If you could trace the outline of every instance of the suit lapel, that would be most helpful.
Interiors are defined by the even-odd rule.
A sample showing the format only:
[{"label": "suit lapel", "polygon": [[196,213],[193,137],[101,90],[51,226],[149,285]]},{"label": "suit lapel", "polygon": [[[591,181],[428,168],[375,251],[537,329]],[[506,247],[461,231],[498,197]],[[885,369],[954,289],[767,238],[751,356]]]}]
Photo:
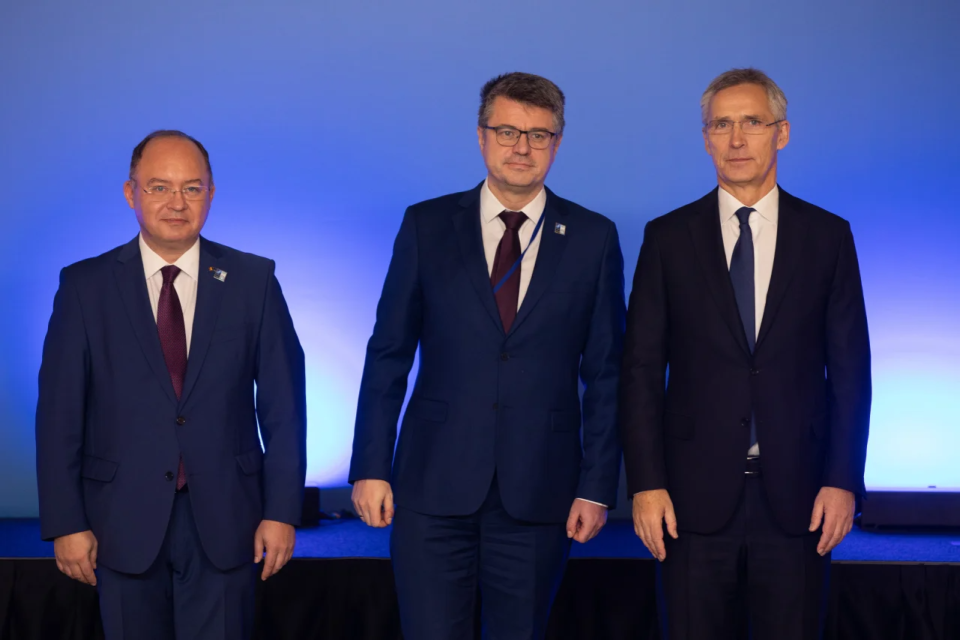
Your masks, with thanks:
[{"label": "suit lapel", "polygon": [[544,211],[544,221],[539,232],[540,242],[537,255],[529,285],[511,328],[511,335],[530,315],[532,310],[553,281],[561,258],[567,245],[567,236],[552,232],[557,222],[565,221],[567,214],[559,199],[547,188],[547,198]]},{"label": "suit lapel", "polygon": [[776,242],[773,268],[765,306],[757,341],[757,349],[768,333],[802,257],[802,247],[807,231],[807,226],[796,204],[796,199],[781,189],[779,196],[779,205]]},{"label": "suit lapel", "polygon": [[482,304],[499,331],[503,333],[502,325],[490,282],[490,277],[483,248],[480,221],[480,193],[483,184],[464,195],[460,202],[461,209],[454,214],[453,223],[460,252],[468,279],[475,290]]},{"label": "suit lapel", "polygon": [[698,259],[710,292],[725,322],[742,350],[749,356],[750,352],[729,274],[722,238],[719,215],[718,193],[716,189],[700,200],[701,210],[688,221],[688,226]]},{"label": "suit lapel", "polygon": [[229,273],[231,266],[224,260],[222,252],[218,246],[201,237],[200,260],[200,268],[198,276],[198,287],[190,350],[180,406],[184,406],[198,378],[218,318],[222,297],[227,284],[213,277],[212,269],[221,269]]},{"label": "suit lapel", "polygon": [[140,250],[138,237],[122,247],[114,269],[114,273],[122,301],[142,351],[165,393],[173,403],[177,404],[177,399],[163,355],[158,334],[156,321],[152,312]]}]

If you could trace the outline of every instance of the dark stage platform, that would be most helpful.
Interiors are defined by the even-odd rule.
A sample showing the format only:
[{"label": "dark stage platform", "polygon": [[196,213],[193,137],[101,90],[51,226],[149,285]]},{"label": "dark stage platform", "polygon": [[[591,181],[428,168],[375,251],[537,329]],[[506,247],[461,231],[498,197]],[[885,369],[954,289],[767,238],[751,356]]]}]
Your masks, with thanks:
[{"label": "dark stage platform", "polygon": [[[923,639],[960,640],[960,532],[876,533],[855,529],[834,552],[826,637],[847,640]],[[399,640],[400,635],[388,553],[389,530],[372,530],[356,520],[330,522],[299,531],[294,561],[277,576],[260,586],[257,599],[258,638]],[[611,521],[598,538],[585,545],[575,544],[565,580],[558,595],[549,631],[550,639],[633,640],[658,638],[655,599],[655,564],[626,521]],[[0,520],[0,640],[66,638],[78,640],[100,638],[96,590],[60,576],[52,559],[52,544],[41,542],[36,520]]]}]

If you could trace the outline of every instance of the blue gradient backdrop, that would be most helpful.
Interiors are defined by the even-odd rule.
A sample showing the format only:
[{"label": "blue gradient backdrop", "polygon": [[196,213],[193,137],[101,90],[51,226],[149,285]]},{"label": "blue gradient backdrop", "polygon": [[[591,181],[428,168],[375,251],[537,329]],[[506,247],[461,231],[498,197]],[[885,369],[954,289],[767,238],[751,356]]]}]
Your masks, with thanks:
[{"label": "blue gradient backdrop", "polygon": [[713,75],[733,66],[756,65],[770,73],[789,95],[793,141],[781,155],[780,177],[785,189],[851,219],[860,254],[874,351],[875,397],[867,474],[869,487],[960,487],[960,212],[955,194],[960,166],[960,5],[954,0],[874,0],[714,3],[703,0],[671,2],[367,2],[96,2],[0,0],[0,301],[0,516],[36,515],[33,426],[41,348],[60,267],[123,243],[136,235],[136,223],[120,192],[132,147],[152,128],[181,128],[202,140],[210,150],[219,190],[204,234],[220,242],[273,258],[309,361],[309,483],[327,487],[344,485],[365,345],[402,212],[409,203],[474,186],[485,175],[475,137],[477,98],[481,83],[502,71],[525,70],[553,78],[568,95],[568,130],[549,183],[558,193],[608,215],[618,223],[630,282],[645,221],[703,195],[715,182],[699,131],[698,97]]}]

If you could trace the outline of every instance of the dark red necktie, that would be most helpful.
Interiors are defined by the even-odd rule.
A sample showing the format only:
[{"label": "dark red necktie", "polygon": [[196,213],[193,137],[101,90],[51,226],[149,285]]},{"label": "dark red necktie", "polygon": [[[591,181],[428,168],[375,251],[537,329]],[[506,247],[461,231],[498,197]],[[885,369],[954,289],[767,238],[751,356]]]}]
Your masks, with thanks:
[{"label": "dark red necktie", "polygon": [[[521,251],[518,230],[527,219],[525,213],[504,210],[499,215],[506,227],[496,251],[491,276],[491,285],[495,287],[520,257]],[[520,283],[520,265],[494,294],[505,334],[509,332],[517,313],[518,307]]]},{"label": "dark red necktie", "polygon": [[[174,282],[181,270],[177,266],[168,265],[161,269],[163,281],[158,303],[157,318],[157,326],[162,350],[174,390],[178,399],[181,397],[187,365],[187,345],[184,318],[178,295],[174,287]],[[176,489],[180,491],[186,483],[186,476],[181,455],[178,468]]]}]

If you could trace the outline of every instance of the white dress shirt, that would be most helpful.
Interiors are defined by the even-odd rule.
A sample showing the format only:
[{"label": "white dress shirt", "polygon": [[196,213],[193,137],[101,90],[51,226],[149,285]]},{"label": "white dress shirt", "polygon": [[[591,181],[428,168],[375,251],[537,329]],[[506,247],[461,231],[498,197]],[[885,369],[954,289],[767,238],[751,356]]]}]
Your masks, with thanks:
[{"label": "white dress shirt", "polygon": [[[485,180],[480,195],[481,232],[485,256],[488,268],[488,274],[492,274],[496,252],[506,228],[505,222],[498,215],[508,208],[503,205],[493,193]],[[538,195],[521,210],[527,217],[518,231],[521,252],[526,249],[538,221],[544,210],[546,202],[546,192],[542,188]],[[541,237],[544,231],[541,225],[541,230],[524,255],[520,267],[520,280],[518,302],[519,309],[529,285],[536,260]]]},{"label": "white dress shirt", "polygon": [[[185,325],[186,345],[188,356],[190,350],[197,295],[197,287],[200,265],[200,243],[199,238],[194,245],[176,260],[173,264],[180,268],[181,272],[174,281],[174,287],[177,293],[181,306]],[[155,321],[157,317],[159,299],[163,280],[161,269],[169,264],[148,246],[141,235],[138,239],[150,303]]]},{"label": "white dress shirt", "polygon": [[[775,187],[750,208],[756,209],[750,214],[748,222],[752,232],[754,247],[755,316],[755,329],[758,336],[762,320],[774,262],[779,208],[779,187]],[[719,211],[723,243],[728,267],[729,268],[733,252],[740,235],[740,224],[735,212],[745,205],[724,189],[719,188]],[[748,451],[749,456],[759,455],[759,442]]]},{"label": "white dress shirt", "polygon": [[[546,200],[546,189],[541,189],[537,196],[520,210],[528,216],[518,231],[521,251],[526,250],[520,266],[520,281],[518,301],[518,309],[520,308],[531,279],[538,252],[540,241],[544,230],[542,224],[540,231],[528,248],[533,231],[545,208]],[[508,208],[503,205],[493,193],[485,180],[480,196],[481,233],[488,270],[488,274],[492,274],[496,252],[507,226],[498,215]],[[606,507],[607,505],[581,498],[576,499]]]}]

